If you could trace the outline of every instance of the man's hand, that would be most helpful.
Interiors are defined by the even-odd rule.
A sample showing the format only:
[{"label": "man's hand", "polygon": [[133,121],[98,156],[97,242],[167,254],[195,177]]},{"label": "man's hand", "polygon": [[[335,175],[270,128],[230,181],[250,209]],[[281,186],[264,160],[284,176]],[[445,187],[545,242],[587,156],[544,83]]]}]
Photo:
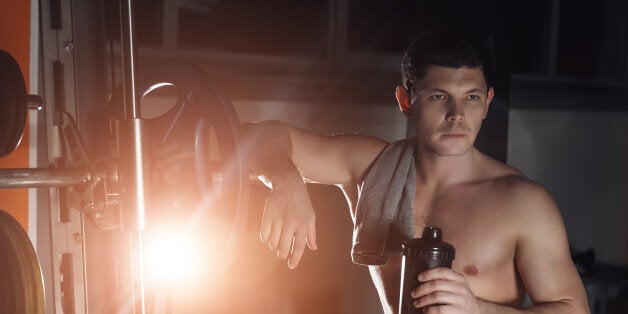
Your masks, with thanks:
[{"label": "man's hand", "polygon": [[289,255],[288,267],[294,269],[299,262],[304,252],[306,243],[311,250],[316,250],[315,213],[307,192],[305,184],[299,176],[289,182],[273,183],[273,188],[269,197],[266,202],[263,216],[260,236],[262,241],[268,244],[270,250],[275,251],[279,258],[286,259]]},{"label": "man's hand", "polygon": [[448,268],[440,267],[427,270],[418,275],[418,280],[423,283],[413,290],[410,295],[415,299],[413,303],[415,307],[419,308],[423,307],[423,313],[480,313],[479,302],[471,290],[464,276]]}]

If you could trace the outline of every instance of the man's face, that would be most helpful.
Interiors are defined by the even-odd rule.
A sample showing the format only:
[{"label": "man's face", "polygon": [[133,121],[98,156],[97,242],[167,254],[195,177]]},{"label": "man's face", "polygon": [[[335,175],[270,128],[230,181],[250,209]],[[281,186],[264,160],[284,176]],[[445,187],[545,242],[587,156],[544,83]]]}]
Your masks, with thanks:
[{"label": "man's face", "polygon": [[419,147],[443,156],[460,156],[469,151],[473,144],[488,110],[488,106],[493,96],[492,88],[488,89],[481,68],[471,68],[463,67],[458,69],[435,66],[430,66],[422,80],[417,83],[415,90],[410,101],[411,110],[417,133],[417,140]]}]

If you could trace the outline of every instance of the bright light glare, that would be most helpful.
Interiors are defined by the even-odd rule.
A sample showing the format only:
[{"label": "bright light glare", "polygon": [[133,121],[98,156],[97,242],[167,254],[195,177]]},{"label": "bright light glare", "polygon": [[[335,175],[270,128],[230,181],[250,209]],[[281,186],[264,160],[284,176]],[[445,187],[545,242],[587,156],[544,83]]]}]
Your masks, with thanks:
[{"label": "bright light glare", "polygon": [[161,83],[157,83],[151,86],[143,93],[142,97],[143,97],[149,94],[153,91],[159,88],[166,86],[175,86],[174,84],[166,82],[159,82]]},{"label": "bright light glare", "polygon": [[190,234],[182,233],[169,233],[156,235],[147,239],[145,255],[146,274],[147,278],[150,282],[163,283],[177,283],[191,279],[199,273],[199,266],[200,254],[198,245],[195,237]]}]

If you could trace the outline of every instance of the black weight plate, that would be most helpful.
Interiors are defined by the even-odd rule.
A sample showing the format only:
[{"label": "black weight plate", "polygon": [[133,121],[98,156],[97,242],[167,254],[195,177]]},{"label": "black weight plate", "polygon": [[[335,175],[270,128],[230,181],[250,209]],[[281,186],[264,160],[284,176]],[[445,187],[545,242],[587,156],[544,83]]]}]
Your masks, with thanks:
[{"label": "black weight plate", "polygon": [[[168,224],[172,224],[178,219],[188,220],[190,216],[181,214],[181,210],[207,208],[222,208],[219,206],[210,206],[202,205],[202,199],[211,191],[220,191],[220,199],[224,201],[225,207],[233,210],[211,211],[213,218],[222,215],[224,219],[233,223],[235,229],[239,228],[245,213],[242,206],[248,192],[248,172],[241,159],[241,153],[237,141],[237,132],[240,122],[232,104],[218,92],[209,74],[193,64],[172,60],[160,60],[144,64],[139,71],[137,87],[142,94],[154,87],[166,83],[176,86],[178,92],[177,103],[166,113],[147,121],[153,156],[153,171],[161,175],[154,177],[152,190],[156,193],[150,198],[158,202],[151,207],[165,209],[164,215]],[[206,158],[208,145],[200,145],[196,142],[208,142],[207,135],[211,130],[217,139],[217,151],[220,156],[220,163],[225,166],[219,171],[222,179],[221,188],[212,187],[208,173],[210,161]]]},{"label": "black weight plate", "polygon": [[210,265],[198,274],[207,280],[231,265],[230,260],[235,257],[237,245],[246,223],[249,177],[237,136],[240,122],[232,103],[220,93],[210,75],[195,65],[175,60],[160,60],[145,64],[139,69],[138,84],[139,92],[144,95],[149,90],[166,83],[174,85],[178,92],[174,106],[159,116],[147,120],[148,136],[151,142],[152,166],[151,171],[154,175],[151,181],[149,204],[150,209],[147,213],[147,234],[158,233],[164,229],[184,230],[194,235],[201,252],[199,259],[201,265]]},{"label": "black weight plate", "polygon": [[42,275],[39,263],[34,249],[26,233],[21,226],[12,216],[5,212],[0,210],[0,307],[3,313],[44,313],[44,291]]},{"label": "black weight plate", "polygon": [[25,83],[20,69],[14,58],[6,51],[0,49],[0,158],[5,157],[14,151],[21,139],[25,128],[27,109],[27,100]]}]

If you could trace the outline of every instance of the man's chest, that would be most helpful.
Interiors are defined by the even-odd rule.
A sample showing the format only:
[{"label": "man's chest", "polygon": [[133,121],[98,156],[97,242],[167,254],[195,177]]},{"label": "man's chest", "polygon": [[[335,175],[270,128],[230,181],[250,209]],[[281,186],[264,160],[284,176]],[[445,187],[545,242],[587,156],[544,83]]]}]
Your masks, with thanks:
[{"label": "man's chest", "polygon": [[420,237],[423,229],[427,226],[440,228],[443,233],[443,240],[453,245],[456,250],[456,257],[453,264],[454,270],[465,275],[470,278],[482,278],[500,273],[512,273],[514,269],[514,256],[516,244],[516,233],[513,229],[510,215],[497,198],[485,193],[480,188],[473,191],[463,189],[435,197],[418,194],[414,201],[413,218],[415,226],[415,237]]}]

